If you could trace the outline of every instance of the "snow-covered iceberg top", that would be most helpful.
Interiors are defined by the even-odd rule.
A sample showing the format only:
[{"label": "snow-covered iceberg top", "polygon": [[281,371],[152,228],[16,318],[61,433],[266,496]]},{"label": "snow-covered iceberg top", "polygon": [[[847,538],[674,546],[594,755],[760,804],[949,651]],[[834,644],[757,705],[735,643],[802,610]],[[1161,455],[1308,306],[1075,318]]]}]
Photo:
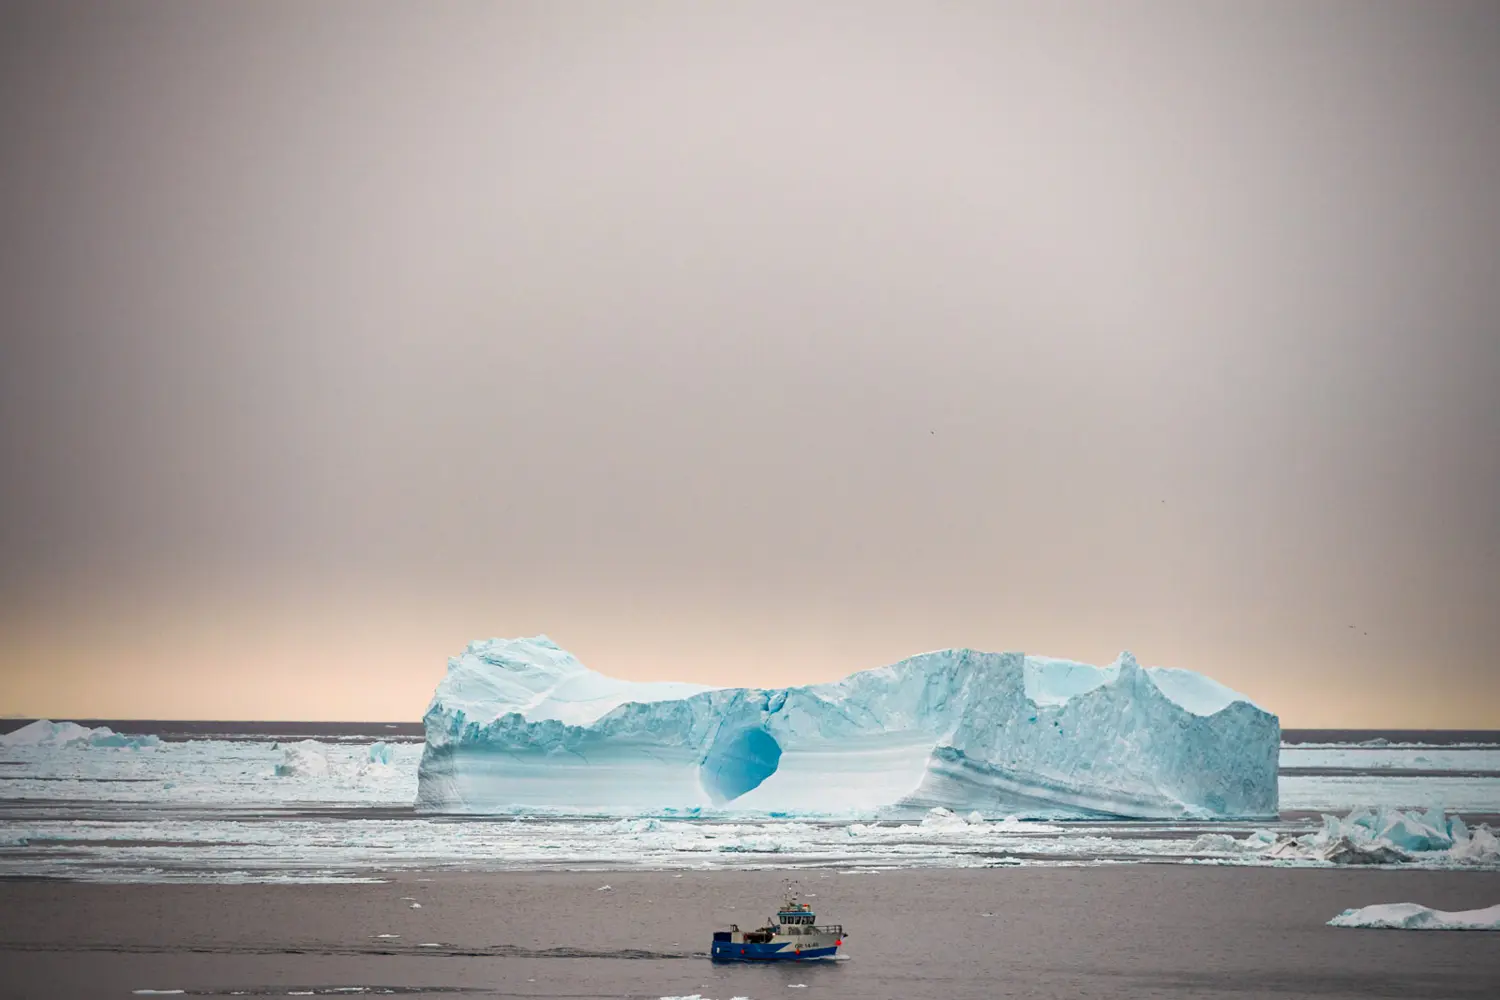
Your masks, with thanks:
[{"label": "snow-covered iceberg top", "polygon": [[[544,634],[528,638],[499,638],[472,641],[460,656],[452,658],[428,708],[457,722],[457,732],[472,726],[482,727],[514,713],[529,722],[554,720],[575,726],[589,726],[625,703],[646,704],[682,699],[723,688],[686,682],[635,682],[612,678],[588,668]],[[1136,669],[1135,657],[1125,651],[1114,663],[1103,667],[1052,657],[1024,656],[1023,676],[1025,696],[1038,707],[1064,707],[1071,699],[1117,682],[1126,664]],[[1247,697],[1204,675],[1177,668],[1145,667],[1145,674],[1163,696],[1194,716],[1212,716],[1238,701],[1254,705]],[[949,649],[923,654],[887,667],[858,673],[838,682],[800,689],[818,692],[831,701],[842,701],[865,692],[855,678],[893,671],[922,660],[973,651]]]},{"label": "snow-covered iceberg top", "polygon": [[772,690],[621,681],[592,672],[546,637],[477,642],[451,661],[424,718],[427,740],[419,777],[419,808],[435,811],[497,811],[533,807],[595,810],[711,807],[769,811],[844,812],[899,806],[1033,816],[1258,817],[1276,814],[1279,725],[1277,718],[1219,683],[1190,671],[1140,667],[1128,652],[1106,667],[1016,653],[939,650],[824,684]]},{"label": "snow-covered iceberg top", "polygon": [[8,748],[119,747],[137,748],[160,745],[160,739],[153,735],[132,736],[116,733],[108,727],[85,727],[69,721],[59,723],[41,718],[11,733],[0,736],[0,745]]},{"label": "snow-covered iceberg top", "polygon": [[1482,909],[1451,912],[1436,910],[1419,904],[1407,902],[1401,903],[1372,905],[1356,909],[1347,909],[1329,921],[1327,925],[1336,927],[1417,930],[1441,930],[1500,931],[1500,904]]},{"label": "snow-covered iceberg top", "polygon": [[513,712],[532,722],[553,720],[576,726],[588,726],[626,702],[644,704],[684,698],[713,689],[705,685],[675,682],[632,682],[609,677],[591,670],[544,635],[529,638],[476,640],[460,656],[450,659],[447,674],[440,683],[428,712],[441,711],[460,732],[470,726],[483,727]]}]

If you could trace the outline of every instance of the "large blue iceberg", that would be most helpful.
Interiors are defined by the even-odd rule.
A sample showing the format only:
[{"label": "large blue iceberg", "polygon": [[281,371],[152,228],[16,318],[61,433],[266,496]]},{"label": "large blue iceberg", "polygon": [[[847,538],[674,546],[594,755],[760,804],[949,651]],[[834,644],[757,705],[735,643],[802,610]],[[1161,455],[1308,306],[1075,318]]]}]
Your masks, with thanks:
[{"label": "large blue iceberg", "polygon": [[429,812],[492,813],[541,808],[577,812],[712,810],[814,814],[884,813],[933,808],[1033,817],[1264,818],[1276,815],[1279,719],[1223,685],[1191,671],[1139,666],[1128,651],[1106,668],[1038,656],[953,649],[927,653],[826,684],[781,689],[715,688],[679,683],[631,683],[592,672],[546,637],[476,641],[450,663],[424,718],[427,741],[419,772],[418,809]]}]

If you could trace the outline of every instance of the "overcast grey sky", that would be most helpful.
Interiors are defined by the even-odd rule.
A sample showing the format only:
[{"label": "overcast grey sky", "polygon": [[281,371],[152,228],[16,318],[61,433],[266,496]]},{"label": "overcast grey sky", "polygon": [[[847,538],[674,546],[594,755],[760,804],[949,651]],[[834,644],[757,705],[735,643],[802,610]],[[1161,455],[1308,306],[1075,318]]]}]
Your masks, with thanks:
[{"label": "overcast grey sky", "polygon": [[1104,662],[1126,647],[1146,662],[1198,669],[1251,694],[1291,725],[1500,725],[1500,4],[1431,2],[601,3],[8,3],[0,15],[0,444],[5,504],[0,526],[0,712],[116,716],[418,718],[448,656],[477,636],[546,632],[597,669],[624,676],[767,685],[823,680],[941,645],[1012,649]]}]

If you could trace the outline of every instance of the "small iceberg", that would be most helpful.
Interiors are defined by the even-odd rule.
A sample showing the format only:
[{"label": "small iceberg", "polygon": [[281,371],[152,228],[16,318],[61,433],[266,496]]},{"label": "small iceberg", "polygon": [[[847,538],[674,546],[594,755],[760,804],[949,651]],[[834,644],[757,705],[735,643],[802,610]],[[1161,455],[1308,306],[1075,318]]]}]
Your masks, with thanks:
[{"label": "small iceberg", "polygon": [[1484,823],[1470,829],[1460,816],[1448,816],[1438,808],[1423,813],[1384,808],[1356,810],[1342,818],[1325,814],[1321,830],[1298,837],[1283,837],[1266,846],[1267,831],[1261,831],[1241,843],[1245,851],[1263,849],[1266,856],[1287,860],[1324,861],[1341,865],[1384,865],[1416,862],[1458,865],[1500,865],[1500,838]]},{"label": "small iceberg", "polygon": [[1217,859],[1240,857],[1251,863],[1324,863],[1336,865],[1413,865],[1430,868],[1492,868],[1500,866],[1500,838],[1488,825],[1478,824],[1471,828],[1459,815],[1449,815],[1437,808],[1422,812],[1383,807],[1356,809],[1343,817],[1324,815],[1319,828],[1304,834],[1277,833],[1263,828],[1242,839],[1220,832],[1203,833],[1188,844],[1188,853]]},{"label": "small iceberg", "polygon": [[274,766],[277,777],[328,777],[330,768],[326,748],[320,743],[314,740],[303,740],[283,748],[283,762]]},{"label": "small iceberg", "polygon": [[1482,931],[1500,931],[1500,905],[1475,910],[1451,912],[1436,910],[1419,904],[1407,902],[1401,903],[1372,905],[1356,909],[1348,909],[1328,922],[1329,926],[1348,928],[1419,930]]}]

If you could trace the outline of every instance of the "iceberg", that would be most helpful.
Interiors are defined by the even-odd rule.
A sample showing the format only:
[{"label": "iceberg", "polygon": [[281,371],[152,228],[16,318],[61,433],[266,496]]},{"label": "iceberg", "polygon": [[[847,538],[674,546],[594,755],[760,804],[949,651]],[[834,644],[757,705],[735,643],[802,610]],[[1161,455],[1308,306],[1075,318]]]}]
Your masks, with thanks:
[{"label": "iceberg", "polygon": [[426,743],[418,773],[417,809],[436,813],[488,813],[542,809],[579,812],[712,810],[826,815],[895,810],[1041,818],[1267,818],[1277,813],[1278,718],[1235,692],[1193,671],[1140,666],[1128,651],[1104,667],[1044,657],[954,649],[926,653],[829,683],[780,689],[717,688],[681,683],[633,683],[596,674],[544,636],[476,641],[450,662],[424,717]]},{"label": "iceberg", "polygon": [[1409,902],[1390,904],[1378,904],[1356,909],[1347,909],[1327,923],[1332,927],[1418,930],[1443,930],[1500,931],[1500,905],[1468,911],[1446,912]]},{"label": "iceberg", "polygon": [[136,749],[159,746],[162,741],[155,735],[127,735],[117,733],[107,727],[90,728],[68,721],[57,723],[41,718],[8,734],[0,735],[0,745],[9,748],[33,747],[38,748],[80,748],[95,747]]}]

